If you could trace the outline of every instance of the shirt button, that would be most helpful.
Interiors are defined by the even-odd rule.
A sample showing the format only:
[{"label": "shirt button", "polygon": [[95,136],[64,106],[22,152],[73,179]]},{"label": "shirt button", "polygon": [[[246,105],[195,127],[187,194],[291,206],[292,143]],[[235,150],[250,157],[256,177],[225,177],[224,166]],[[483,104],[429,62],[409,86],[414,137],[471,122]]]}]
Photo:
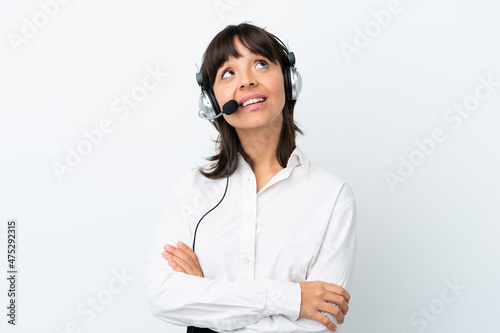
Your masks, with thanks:
[{"label": "shirt button", "polygon": [[244,262],[245,265],[249,265],[250,263],[250,259],[248,258],[244,258],[243,262]]},{"label": "shirt button", "polygon": [[248,220],[253,220],[253,214],[250,214],[246,217],[248,217]]}]

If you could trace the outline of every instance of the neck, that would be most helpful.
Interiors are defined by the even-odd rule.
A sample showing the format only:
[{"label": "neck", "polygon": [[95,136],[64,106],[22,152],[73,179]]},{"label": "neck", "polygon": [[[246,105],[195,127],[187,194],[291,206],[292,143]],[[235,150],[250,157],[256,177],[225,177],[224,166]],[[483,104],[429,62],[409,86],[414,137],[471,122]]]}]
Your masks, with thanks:
[{"label": "neck", "polygon": [[248,129],[241,129],[237,130],[237,134],[243,149],[250,157],[254,163],[253,172],[265,172],[282,168],[277,159],[276,154],[281,133],[281,126],[274,125],[276,126],[269,127]]}]

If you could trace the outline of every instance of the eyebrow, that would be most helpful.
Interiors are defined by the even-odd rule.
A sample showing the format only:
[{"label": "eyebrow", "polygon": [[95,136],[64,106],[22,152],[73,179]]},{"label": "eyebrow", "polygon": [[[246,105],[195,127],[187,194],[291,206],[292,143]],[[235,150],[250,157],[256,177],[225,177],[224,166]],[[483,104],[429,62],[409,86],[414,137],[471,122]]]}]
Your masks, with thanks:
[{"label": "eyebrow", "polygon": [[[242,55],[238,56],[240,57],[235,57],[231,55],[232,56],[229,56],[227,60],[220,65],[216,72],[216,76],[218,76],[219,72],[224,69],[224,67],[228,66],[228,63],[232,62],[230,60],[230,59],[234,59],[236,60],[244,56]],[[261,54],[255,53],[254,54],[251,50],[250,52],[251,54],[256,57],[259,58],[261,57],[270,63],[270,64],[279,65],[279,61],[274,62],[266,56]]]},{"label": "eyebrow", "polygon": [[[228,63],[234,61],[229,59],[234,59],[236,60],[243,57],[241,54],[240,57],[229,56],[227,60],[222,63],[219,68],[219,69],[223,67]],[[252,55],[258,58],[262,57],[263,58],[268,61],[275,64],[278,64],[278,60],[277,62],[274,62],[266,56],[261,54],[254,53],[250,51]]]}]

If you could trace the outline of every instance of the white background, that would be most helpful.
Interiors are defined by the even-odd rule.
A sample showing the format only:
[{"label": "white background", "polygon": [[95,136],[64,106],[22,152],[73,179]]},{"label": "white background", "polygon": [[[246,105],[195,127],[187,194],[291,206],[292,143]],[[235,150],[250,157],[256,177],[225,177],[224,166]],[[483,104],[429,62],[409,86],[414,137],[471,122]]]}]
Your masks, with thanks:
[{"label": "white background", "polygon": [[[389,1],[129,1],[68,1],[51,18],[42,12],[43,1],[0,1],[0,164],[0,266],[6,271],[6,232],[8,219],[18,219],[18,290],[17,327],[7,325],[7,280],[0,282],[1,325],[10,332],[70,332],[71,322],[82,332],[185,332],[185,328],[162,322],[150,313],[145,287],[146,259],[171,185],[187,168],[202,164],[214,150],[215,129],[197,116],[199,89],[195,81],[196,66],[211,38],[228,24],[250,21],[289,42],[305,83],[296,109],[296,119],[305,133],[297,141],[310,160],[349,181],[355,193],[358,207],[358,250],[350,309],[343,332],[490,332],[497,329],[500,291],[499,198],[500,90],[499,86],[458,124],[444,119],[453,105],[472,101],[481,76],[500,83],[499,2],[493,0],[401,1],[385,27],[378,24],[372,11],[388,10]],[[78,165],[58,179],[52,164],[64,164],[69,151],[86,141],[82,131],[95,129],[106,117],[114,126]],[[125,118],[113,111],[112,105],[141,85],[148,67],[169,73]],[[386,173],[397,174],[403,159],[419,163],[390,189]],[[447,138],[424,154],[415,141],[426,142],[439,127]],[[357,47],[359,52],[347,57],[341,49],[342,42]],[[91,310],[90,299],[98,297],[106,303],[97,311]],[[366,28],[371,29],[369,40],[362,46],[359,35]],[[114,274],[124,273],[131,278],[121,284],[115,281]],[[32,34],[17,45],[12,36],[23,38],[23,30]],[[35,21],[40,27],[30,31],[26,26]],[[448,284],[463,286],[453,293]]]}]

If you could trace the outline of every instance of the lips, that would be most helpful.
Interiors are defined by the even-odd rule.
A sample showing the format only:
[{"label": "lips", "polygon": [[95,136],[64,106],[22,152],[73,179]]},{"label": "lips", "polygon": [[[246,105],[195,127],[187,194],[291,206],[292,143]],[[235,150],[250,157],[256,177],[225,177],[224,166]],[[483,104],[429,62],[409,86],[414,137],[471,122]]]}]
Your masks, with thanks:
[{"label": "lips", "polygon": [[251,99],[247,101],[240,106],[245,107],[246,107],[246,106],[261,102],[263,102],[267,99],[263,98],[257,98],[255,99]]},{"label": "lips", "polygon": [[239,106],[243,108],[256,103],[265,102],[267,99],[265,95],[256,93],[252,93],[245,96],[239,101]]}]

